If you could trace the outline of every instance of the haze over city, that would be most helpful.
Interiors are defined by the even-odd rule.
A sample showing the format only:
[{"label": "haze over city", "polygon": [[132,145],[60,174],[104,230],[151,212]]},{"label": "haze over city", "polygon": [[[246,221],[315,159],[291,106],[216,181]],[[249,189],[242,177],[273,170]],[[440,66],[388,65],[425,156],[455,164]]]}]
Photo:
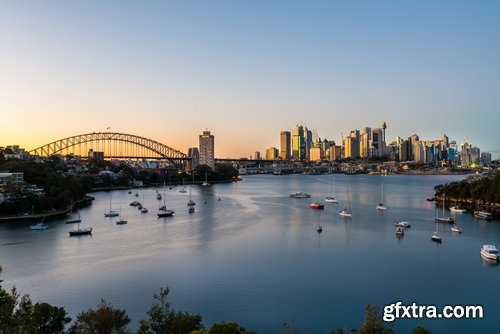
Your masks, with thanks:
[{"label": "haze over city", "polygon": [[341,143],[341,134],[367,126],[379,127],[383,120],[387,122],[386,142],[417,133],[421,139],[437,139],[444,133],[459,144],[466,138],[483,151],[499,151],[500,91],[500,3],[493,1],[471,2],[461,1],[377,2],[297,1],[171,1],[167,2],[97,1],[17,1],[0,3],[0,74],[0,144],[17,144],[29,150],[65,137],[91,132],[108,131],[130,133],[156,140],[184,152],[198,144],[198,135],[208,128],[216,137],[216,157],[246,157],[273,146],[279,147],[279,133],[299,123],[317,131],[320,137]]}]

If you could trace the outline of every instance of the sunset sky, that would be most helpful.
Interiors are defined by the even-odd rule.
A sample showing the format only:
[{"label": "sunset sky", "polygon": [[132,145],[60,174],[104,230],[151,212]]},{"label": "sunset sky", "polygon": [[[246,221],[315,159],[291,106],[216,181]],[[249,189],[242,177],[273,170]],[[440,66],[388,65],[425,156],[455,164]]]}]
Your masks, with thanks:
[{"label": "sunset sky", "polygon": [[31,149],[65,137],[107,130],[134,134],[156,140],[184,152],[190,147],[198,146],[198,135],[207,128],[215,135],[216,157],[247,157],[272,146],[279,147],[279,133],[298,123],[316,130],[320,137],[340,142],[341,134],[367,126],[377,127],[387,121],[387,141],[417,133],[421,139],[438,139],[445,133],[460,144],[466,137],[483,151],[500,151],[500,1],[361,1],[233,0],[125,1],[17,1],[0,1],[0,146],[15,144]]}]

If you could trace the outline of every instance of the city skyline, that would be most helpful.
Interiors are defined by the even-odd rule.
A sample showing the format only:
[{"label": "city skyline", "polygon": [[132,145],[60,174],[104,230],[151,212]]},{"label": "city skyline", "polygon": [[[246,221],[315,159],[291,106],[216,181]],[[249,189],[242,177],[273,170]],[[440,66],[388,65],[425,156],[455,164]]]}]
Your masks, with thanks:
[{"label": "city skyline", "polygon": [[398,136],[406,138],[415,133],[422,139],[434,140],[445,133],[459,144],[466,138],[483,151],[500,151],[499,112],[500,64],[500,4],[493,1],[475,3],[456,1],[405,3],[391,1],[352,3],[317,1],[187,2],[177,1],[141,4],[127,1],[97,2],[18,1],[1,3],[0,8],[0,37],[4,44],[0,56],[0,108],[1,112],[0,141],[3,145],[17,144],[28,150],[73,135],[103,131],[130,133],[153,139],[186,153],[190,147],[198,147],[198,134],[208,128],[216,138],[215,157],[246,157],[280,145],[280,131],[291,131],[293,124],[303,124],[323,137],[341,144],[341,133],[387,121],[386,142],[391,142]]}]

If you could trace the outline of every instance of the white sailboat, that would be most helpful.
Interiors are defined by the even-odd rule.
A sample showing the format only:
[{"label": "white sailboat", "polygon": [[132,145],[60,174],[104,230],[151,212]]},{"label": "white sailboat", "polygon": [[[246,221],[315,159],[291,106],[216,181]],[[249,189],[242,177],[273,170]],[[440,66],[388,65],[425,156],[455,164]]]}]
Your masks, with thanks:
[{"label": "white sailboat", "polygon": [[43,220],[35,225],[31,225],[30,228],[32,230],[36,230],[40,231],[42,230],[46,230],[50,228],[48,225],[44,224],[45,216],[41,219]]},{"label": "white sailboat", "polygon": [[347,185],[347,194],[348,206],[349,207],[345,208],[339,212],[340,216],[345,217],[351,217],[352,215],[350,204],[350,198],[349,189]]},{"label": "white sailboat", "polygon": [[110,208],[108,212],[104,213],[104,216],[107,217],[115,217],[119,215],[118,211],[112,210],[112,197],[110,192]]},{"label": "white sailboat", "polygon": [[452,227],[450,228],[452,232],[459,233],[459,234],[463,232],[462,231],[460,227],[456,225],[456,218],[455,221],[453,225],[454,226],[450,226]]},{"label": "white sailboat", "polygon": [[441,236],[438,231],[439,222],[438,222],[436,218],[436,231],[432,233],[431,240],[435,242],[440,243],[442,242],[442,240]]},{"label": "white sailboat", "polygon": [[381,185],[381,201],[376,207],[376,209],[380,211],[384,211],[387,210],[387,207],[384,206],[384,186],[382,182]]},{"label": "white sailboat", "polygon": [[205,170],[205,180],[202,184],[202,186],[209,186],[210,184],[208,183],[207,170]]},{"label": "white sailboat", "polygon": [[66,224],[77,223],[81,222],[81,220],[79,210],[77,217],[74,217],[73,214],[73,201],[71,201],[71,205],[69,217],[66,221]]},{"label": "white sailboat", "polygon": [[444,216],[445,206],[445,196],[443,192],[443,207],[442,212],[443,210],[443,216],[441,217],[438,216],[435,218],[436,222],[443,223],[449,223],[451,224],[455,222],[455,220],[451,217],[446,217]]},{"label": "white sailboat", "polygon": [[333,192],[334,196],[329,196],[325,197],[325,202],[336,204],[338,204],[339,203],[335,196],[336,196],[336,190],[335,183],[335,179],[333,179]]}]

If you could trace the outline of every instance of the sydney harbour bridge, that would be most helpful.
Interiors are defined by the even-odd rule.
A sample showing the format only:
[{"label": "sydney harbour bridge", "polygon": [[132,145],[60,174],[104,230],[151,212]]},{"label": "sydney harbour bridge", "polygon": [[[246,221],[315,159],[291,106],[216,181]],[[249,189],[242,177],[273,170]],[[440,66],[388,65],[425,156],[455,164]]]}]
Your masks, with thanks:
[{"label": "sydney harbour bridge", "polygon": [[[165,160],[180,167],[185,165],[192,159],[187,154],[154,140],[135,135],[115,132],[94,132],[90,133],[77,135],[61,139],[44,145],[30,151],[30,155],[45,157],[58,154],[63,156],[73,154],[81,157],[84,159],[88,158],[90,150],[97,152],[103,152],[105,159],[130,159]],[[236,159],[215,159],[216,162],[231,162],[246,165],[256,163],[272,163],[272,161],[262,160]]]},{"label": "sydney harbour bridge", "polygon": [[88,157],[89,151],[104,152],[104,159],[164,159],[177,164],[182,163],[190,159],[186,154],[157,141],[135,135],[115,132],[95,132],[64,138],[39,147],[28,152],[32,155],[45,157],[57,154],[64,155],[72,154],[81,156],[83,158]]}]

